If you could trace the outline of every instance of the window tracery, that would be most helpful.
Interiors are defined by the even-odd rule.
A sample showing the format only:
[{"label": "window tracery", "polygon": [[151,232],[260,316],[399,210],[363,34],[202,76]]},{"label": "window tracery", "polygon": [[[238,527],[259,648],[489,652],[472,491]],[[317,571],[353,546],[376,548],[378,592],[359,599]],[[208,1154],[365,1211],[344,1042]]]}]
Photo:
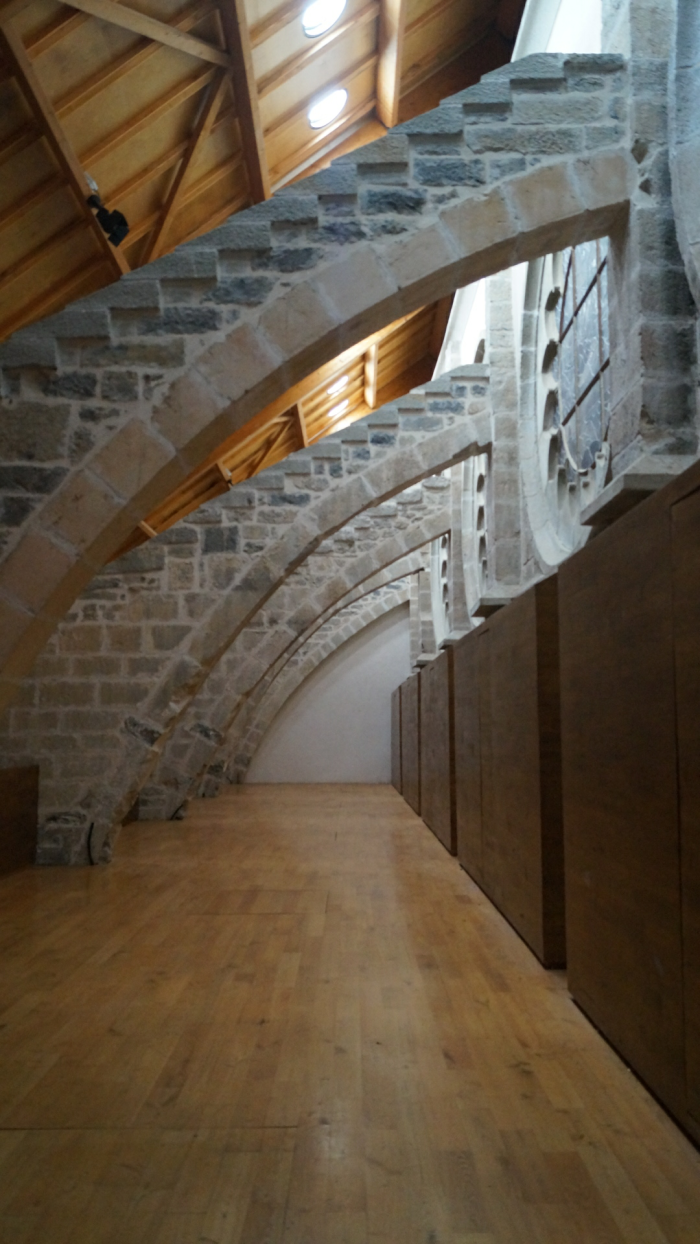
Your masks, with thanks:
[{"label": "window tracery", "polygon": [[610,349],[608,303],[608,249],[607,238],[584,243],[530,264],[528,272],[523,333],[522,380],[522,427],[525,440],[523,464],[525,491],[532,530],[540,556],[545,563],[554,567],[585,541],[587,532],[580,524],[580,514],[605,485],[609,463],[608,431],[610,411]]}]

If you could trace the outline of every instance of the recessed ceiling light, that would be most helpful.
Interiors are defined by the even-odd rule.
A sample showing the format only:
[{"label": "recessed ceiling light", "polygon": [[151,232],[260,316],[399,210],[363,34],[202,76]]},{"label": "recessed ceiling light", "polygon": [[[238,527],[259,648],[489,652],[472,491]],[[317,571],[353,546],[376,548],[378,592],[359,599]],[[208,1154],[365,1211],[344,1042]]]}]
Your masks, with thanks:
[{"label": "recessed ceiling light", "polygon": [[331,419],[335,419],[344,413],[347,409],[349,405],[349,399],[345,399],[330,409],[328,417]]},{"label": "recessed ceiling light", "polygon": [[319,129],[325,127],[335,120],[343,110],[347,101],[348,93],[344,88],[338,88],[316,100],[309,109],[307,116],[310,128]]},{"label": "recessed ceiling light", "polygon": [[347,386],[349,382],[349,377],[346,373],[328,387],[327,392],[328,396],[334,397],[344,390]]},{"label": "recessed ceiling light", "polygon": [[305,34],[310,38],[315,38],[324,33],[334,25],[341,15],[346,5],[346,0],[315,0],[304,9],[301,19]]}]

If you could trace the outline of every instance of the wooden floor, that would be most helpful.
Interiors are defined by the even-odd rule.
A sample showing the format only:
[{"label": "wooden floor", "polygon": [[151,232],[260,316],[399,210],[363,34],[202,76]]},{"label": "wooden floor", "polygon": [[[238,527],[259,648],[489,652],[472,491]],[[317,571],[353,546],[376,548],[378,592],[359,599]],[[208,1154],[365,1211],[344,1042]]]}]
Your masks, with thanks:
[{"label": "wooden floor", "polygon": [[0,881],[0,1240],[5,1244],[506,1244],[697,1244],[700,1240],[700,1156],[579,1013],[567,996],[564,975],[545,972],[436,840],[390,787],[240,787],[218,800],[197,805],[185,822],[132,825],[121,836],[114,864],[102,869],[28,871]]}]

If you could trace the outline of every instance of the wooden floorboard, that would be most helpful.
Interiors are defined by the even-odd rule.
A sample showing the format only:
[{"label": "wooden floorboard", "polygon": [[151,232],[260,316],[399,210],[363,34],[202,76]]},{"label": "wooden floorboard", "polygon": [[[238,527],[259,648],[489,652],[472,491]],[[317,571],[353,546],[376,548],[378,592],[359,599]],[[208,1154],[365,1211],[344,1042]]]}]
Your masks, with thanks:
[{"label": "wooden floorboard", "polygon": [[0,880],[0,1244],[512,1244],[698,1244],[700,1240],[700,1155],[571,1003],[563,973],[547,973],[392,787],[237,787],[219,799],[195,804],[185,822],[131,824],[123,833],[110,868],[24,871]]}]

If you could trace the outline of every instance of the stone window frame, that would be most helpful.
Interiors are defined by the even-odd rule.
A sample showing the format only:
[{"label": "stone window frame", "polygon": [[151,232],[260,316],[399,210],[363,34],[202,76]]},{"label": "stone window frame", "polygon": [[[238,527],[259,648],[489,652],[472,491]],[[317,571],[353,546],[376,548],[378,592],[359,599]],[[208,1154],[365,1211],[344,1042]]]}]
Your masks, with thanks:
[{"label": "stone window frame", "polygon": [[559,364],[565,303],[565,257],[589,242],[544,256],[529,263],[526,276],[521,347],[520,389],[520,415],[521,474],[528,519],[537,557],[544,571],[554,569],[585,543],[590,533],[580,522],[581,511],[597,497],[609,478],[610,448],[607,439],[609,411],[600,424],[604,437],[594,460],[585,466],[579,465],[561,431],[561,423],[569,423],[584,398],[600,383],[602,393],[604,381],[610,375],[609,356],[603,361],[600,336],[601,314],[599,274],[608,267],[607,247],[604,264],[598,253],[595,281],[587,282],[585,295],[577,298],[577,314],[595,289],[598,305],[599,357],[595,375],[587,380],[563,421],[559,417]]}]

